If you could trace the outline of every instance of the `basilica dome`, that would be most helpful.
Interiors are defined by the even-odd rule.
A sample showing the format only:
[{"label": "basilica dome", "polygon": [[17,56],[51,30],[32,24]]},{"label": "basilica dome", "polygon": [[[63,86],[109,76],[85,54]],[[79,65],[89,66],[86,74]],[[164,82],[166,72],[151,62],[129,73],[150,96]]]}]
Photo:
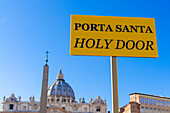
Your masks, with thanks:
[{"label": "basilica dome", "polygon": [[58,97],[62,96],[63,97],[68,97],[68,98],[72,97],[74,100],[75,98],[74,92],[70,85],[66,82],[65,83],[64,77],[60,68],[60,72],[57,76],[57,78],[55,82],[51,84],[48,88],[48,97],[51,96],[55,96],[56,95]]}]

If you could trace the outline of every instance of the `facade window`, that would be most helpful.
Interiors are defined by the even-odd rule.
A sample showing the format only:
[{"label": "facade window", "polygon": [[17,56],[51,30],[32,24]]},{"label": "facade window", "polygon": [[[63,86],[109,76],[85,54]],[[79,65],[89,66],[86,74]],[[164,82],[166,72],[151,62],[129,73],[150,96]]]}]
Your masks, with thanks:
[{"label": "facade window", "polygon": [[150,113],[153,113],[153,109],[151,107],[150,109]]},{"label": "facade window", "polygon": [[162,109],[162,113],[165,113],[164,110],[165,109]]},{"label": "facade window", "polygon": [[154,109],[154,113],[156,113],[157,109],[155,107]]},{"label": "facade window", "polygon": [[156,105],[156,101],[157,100],[153,99],[153,105]]},{"label": "facade window", "polygon": [[164,101],[164,106],[167,107],[168,107],[168,102],[166,101]]},{"label": "facade window", "polygon": [[167,109],[165,113],[168,113],[168,111]]},{"label": "facade window", "polygon": [[23,106],[23,110],[26,110],[26,106]]},{"label": "facade window", "polygon": [[163,103],[163,101],[160,101],[161,106],[165,105]]},{"label": "facade window", "polygon": [[57,99],[57,102],[59,102],[59,99]]},{"label": "facade window", "polygon": [[84,110],[84,112],[87,112],[87,107],[85,107]]},{"label": "facade window", "polygon": [[135,108],[133,106],[132,111],[135,111]]},{"label": "facade window", "polygon": [[144,101],[145,101],[145,104],[148,104],[148,99],[146,97]]},{"label": "facade window", "polygon": [[160,100],[156,100],[156,105],[160,106]]},{"label": "facade window", "polygon": [[143,104],[144,102],[144,98],[140,97],[140,103]]},{"label": "facade window", "polygon": [[152,99],[148,99],[150,105],[152,105]]},{"label": "facade window", "polygon": [[144,107],[142,105],[141,109],[141,113],[144,113]]},{"label": "facade window", "polygon": [[14,105],[12,104],[9,105],[9,110],[13,110]]},{"label": "facade window", "polygon": [[161,113],[161,111],[162,110],[158,109],[158,113]]},{"label": "facade window", "polygon": [[99,112],[101,111],[99,105],[97,108],[96,106],[96,111]]},{"label": "facade window", "polygon": [[146,107],[145,112],[145,113],[149,113],[148,107]]},{"label": "facade window", "polygon": [[170,102],[168,102],[168,107],[170,107]]},{"label": "facade window", "polygon": [[33,109],[33,110],[37,110],[37,104],[34,104]]}]

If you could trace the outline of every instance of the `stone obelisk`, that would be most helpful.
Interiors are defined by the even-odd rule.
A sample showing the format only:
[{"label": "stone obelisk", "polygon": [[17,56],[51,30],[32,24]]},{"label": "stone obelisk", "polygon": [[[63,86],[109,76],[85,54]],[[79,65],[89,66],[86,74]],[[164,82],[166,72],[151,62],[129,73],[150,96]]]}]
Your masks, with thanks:
[{"label": "stone obelisk", "polygon": [[47,111],[47,95],[48,81],[48,74],[49,68],[47,64],[48,60],[48,53],[49,53],[47,50],[46,54],[47,52],[46,59],[46,64],[44,66],[43,73],[42,88],[41,92],[40,107],[40,113],[46,113]]}]

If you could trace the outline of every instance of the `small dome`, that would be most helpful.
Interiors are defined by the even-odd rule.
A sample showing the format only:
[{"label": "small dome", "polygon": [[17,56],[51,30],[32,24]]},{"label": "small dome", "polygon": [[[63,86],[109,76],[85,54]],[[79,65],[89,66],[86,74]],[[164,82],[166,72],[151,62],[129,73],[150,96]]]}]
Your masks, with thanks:
[{"label": "small dome", "polygon": [[97,96],[97,99],[100,99],[100,96]]},{"label": "small dome", "polygon": [[55,95],[59,97],[59,96],[66,97],[72,97],[74,100],[75,98],[74,92],[70,85],[66,82],[65,83],[64,77],[60,68],[60,73],[59,73],[55,82],[51,84],[48,88],[48,96],[55,96]]},{"label": "small dome", "polygon": [[94,104],[105,104],[103,100],[102,100],[100,96],[97,96],[96,100],[93,101]]}]

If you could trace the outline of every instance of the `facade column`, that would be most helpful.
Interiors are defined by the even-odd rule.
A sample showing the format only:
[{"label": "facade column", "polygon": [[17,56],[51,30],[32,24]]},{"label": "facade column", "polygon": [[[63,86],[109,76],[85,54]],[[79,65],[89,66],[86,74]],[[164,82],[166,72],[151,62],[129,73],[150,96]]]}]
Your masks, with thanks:
[{"label": "facade column", "polygon": [[60,95],[60,105],[62,102],[62,97]]},{"label": "facade column", "polygon": [[70,105],[72,102],[72,97],[70,97]]}]

